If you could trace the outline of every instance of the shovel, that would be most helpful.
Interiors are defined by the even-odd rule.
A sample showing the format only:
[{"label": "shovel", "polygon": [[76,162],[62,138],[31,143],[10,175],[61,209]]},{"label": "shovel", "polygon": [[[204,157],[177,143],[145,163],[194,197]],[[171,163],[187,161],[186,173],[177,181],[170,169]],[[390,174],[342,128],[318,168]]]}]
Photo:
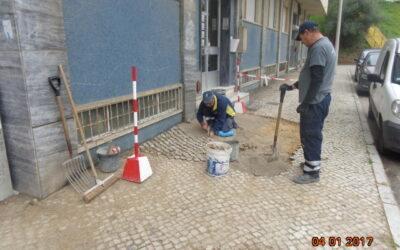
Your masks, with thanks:
[{"label": "shovel", "polygon": [[279,160],[279,153],[277,149],[277,141],[279,129],[279,124],[280,124],[282,108],[285,95],[286,91],[285,90],[281,90],[280,93],[280,100],[278,113],[275,130],[274,139],[272,147],[272,155],[268,158],[268,162],[276,161]]}]

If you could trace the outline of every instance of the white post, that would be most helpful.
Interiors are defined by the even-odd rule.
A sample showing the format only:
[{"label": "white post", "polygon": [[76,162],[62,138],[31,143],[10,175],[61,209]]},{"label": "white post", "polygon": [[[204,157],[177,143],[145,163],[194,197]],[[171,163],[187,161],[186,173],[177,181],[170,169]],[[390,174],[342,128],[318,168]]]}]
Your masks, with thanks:
[{"label": "white post", "polygon": [[338,64],[339,52],[340,34],[341,26],[342,12],[343,0],[339,0],[338,18],[337,25],[336,33],[335,48],[337,55],[336,64]]}]

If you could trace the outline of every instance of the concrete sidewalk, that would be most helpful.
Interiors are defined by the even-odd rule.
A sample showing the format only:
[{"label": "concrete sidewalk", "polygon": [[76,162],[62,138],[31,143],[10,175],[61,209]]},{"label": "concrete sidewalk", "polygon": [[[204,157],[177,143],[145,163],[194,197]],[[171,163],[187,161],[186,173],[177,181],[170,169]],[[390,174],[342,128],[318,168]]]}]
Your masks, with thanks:
[{"label": "concrete sidewalk", "polygon": [[[376,249],[393,249],[395,245],[391,234],[367,149],[354,95],[347,78],[346,67],[339,67],[336,77],[330,114],[325,124],[321,181],[315,184],[297,185],[291,179],[301,172],[297,165],[302,161],[302,151],[295,152],[292,169],[274,177],[257,177],[232,169],[225,177],[215,178],[206,175],[204,162],[192,161],[181,159],[168,159],[161,155],[148,156],[155,174],[142,184],[135,184],[121,180],[89,204],[83,203],[69,185],[45,200],[37,201],[23,195],[14,196],[0,203],[0,249],[311,249],[313,237],[325,237],[325,248],[330,248],[328,237],[341,237],[341,247],[345,246],[347,237],[374,237],[371,248]],[[258,115],[276,116],[278,97],[278,83],[270,83],[269,87],[263,87],[252,94],[252,105]],[[297,91],[287,92],[284,105],[283,118],[298,122],[297,105]],[[298,74],[292,73],[293,79]]]}]

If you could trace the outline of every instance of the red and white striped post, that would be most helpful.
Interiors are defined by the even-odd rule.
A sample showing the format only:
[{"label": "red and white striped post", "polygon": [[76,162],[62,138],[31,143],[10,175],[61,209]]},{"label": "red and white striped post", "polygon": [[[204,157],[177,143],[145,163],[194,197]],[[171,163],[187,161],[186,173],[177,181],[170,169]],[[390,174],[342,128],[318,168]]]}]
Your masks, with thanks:
[{"label": "red and white striped post", "polygon": [[236,91],[238,92],[240,89],[240,76],[241,78],[240,69],[240,59],[241,58],[237,57],[236,62],[236,79],[237,77],[236,84]]},{"label": "red and white striped post", "polygon": [[237,57],[236,62],[236,78],[237,78],[236,82],[237,100],[234,105],[234,108],[237,113],[242,113],[246,112],[246,107],[244,102],[240,101],[240,81],[241,77],[240,68],[240,59],[241,58]]},{"label": "red and white striped post", "polygon": [[139,155],[138,127],[137,104],[136,84],[137,86],[136,77],[136,68],[134,65],[132,68],[132,78],[133,100],[134,124],[134,128],[133,132],[134,136],[134,155],[127,158],[125,165],[123,174],[122,179],[134,182],[140,183],[152,175],[152,170],[149,162],[147,157]]},{"label": "red and white striped post", "polygon": [[138,121],[137,110],[137,90],[136,86],[137,82],[136,81],[136,68],[134,65],[132,68],[132,80],[133,98],[133,102],[134,122],[134,152],[135,158],[139,157],[139,150],[138,131],[138,124],[137,119]]}]

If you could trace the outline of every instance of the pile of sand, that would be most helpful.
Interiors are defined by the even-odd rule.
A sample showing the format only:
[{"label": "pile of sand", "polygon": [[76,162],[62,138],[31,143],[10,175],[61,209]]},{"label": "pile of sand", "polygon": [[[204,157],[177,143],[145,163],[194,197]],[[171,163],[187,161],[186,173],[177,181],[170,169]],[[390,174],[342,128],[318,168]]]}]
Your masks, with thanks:
[{"label": "pile of sand", "polygon": [[[236,120],[240,127],[236,132],[234,136],[228,137],[223,137],[215,136],[210,139],[213,141],[239,141],[239,157],[238,161],[231,162],[229,167],[252,174],[256,176],[275,176],[287,170],[290,165],[289,157],[300,147],[299,130],[299,124],[285,120],[281,120],[279,129],[278,142],[277,148],[280,156],[278,160],[271,161],[272,155],[272,147],[276,123],[276,119],[257,116],[249,113],[237,115]],[[207,136],[207,132],[201,129],[196,120],[191,123],[184,123],[178,126],[187,134],[196,137],[203,137]]]}]

